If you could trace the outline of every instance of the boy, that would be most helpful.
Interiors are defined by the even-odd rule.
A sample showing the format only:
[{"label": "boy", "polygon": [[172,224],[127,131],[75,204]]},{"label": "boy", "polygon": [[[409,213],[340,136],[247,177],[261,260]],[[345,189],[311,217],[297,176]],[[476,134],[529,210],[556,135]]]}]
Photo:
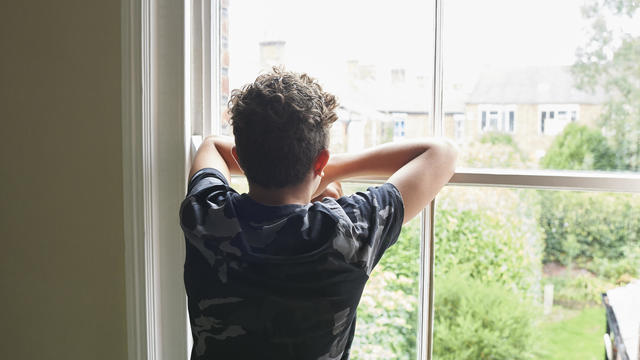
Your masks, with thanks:
[{"label": "boy", "polygon": [[[189,176],[188,194],[181,207],[180,216],[186,240],[185,282],[194,344],[190,359],[348,359],[355,329],[356,309],[366,281],[385,250],[397,240],[402,226],[424,208],[453,174],[456,150],[448,141],[426,140],[387,144],[353,154],[330,155],[327,149],[329,127],[336,119],[336,99],[308,76],[275,69],[232,95],[230,112],[235,142],[217,138],[206,138],[196,155]],[[386,184],[349,196],[342,196],[338,180],[359,176],[389,176]],[[245,174],[249,184],[249,194],[238,195],[229,185],[230,174]]]}]

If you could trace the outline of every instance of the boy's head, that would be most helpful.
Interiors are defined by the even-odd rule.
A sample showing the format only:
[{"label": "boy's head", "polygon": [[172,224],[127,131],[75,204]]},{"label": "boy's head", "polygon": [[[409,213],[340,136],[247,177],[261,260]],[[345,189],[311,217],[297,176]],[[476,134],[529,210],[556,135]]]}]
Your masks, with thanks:
[{"label": "boy's head", "polygon": [[337,118],[335,111],[337,102],[334,96],[322,90],[321,86],[312,78],[305,74],[298,74],[274,68],[272,72],[261,75],[252,83],[232,92],[230,102],[231,124],[233,128],[238,159],[250,183],[266,188],[280,188],[300,184],[309,173],[317,156],[328,147],[330,126]]}]

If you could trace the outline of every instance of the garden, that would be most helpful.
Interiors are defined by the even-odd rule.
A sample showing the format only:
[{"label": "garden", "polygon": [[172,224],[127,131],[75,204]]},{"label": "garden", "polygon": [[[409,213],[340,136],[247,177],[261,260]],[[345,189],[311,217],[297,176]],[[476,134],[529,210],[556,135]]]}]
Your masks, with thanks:
[{"label": "garden", "polygon": [[[472,189],[451,188],[446,190],[436,216],[435,308],[434,329],[434,359],[598,359],[602,358],[605,315],[600,300],[601,293],[637,278],[640,261],[640,248],[637,237],[640,232],[640,197],[619,194],[561,193],[548,194],[532,190]],[[359,306],[357,334],[353,352],[354,359],[416,359],[416,335],[418,330],[419,224],[415,219],[405,227],[397,243],[390,248],[372,275]],[[501,217],[495,207],[497,201],[485,203],[475,209],[451,209],[448,200],[454,197],[471,199],[473,192],[487,196],[513,197],[506,202],[517,205]],[[512,211],[530,211],[523,201],[514,200],[538,197],[538,217],[527,217],[526,213],[517,214]],[[543,288],[553,284],[553,306],[548,314],[543,314]],[[551,201],[554,209],[539,210],[548,206]],[[560,236],[571,240],[561,243]]]},{"label": "garden", "polygon": [[[632,194],[461,187],[446,187],[438,197],[435,219],[435,259],[433,359],[601,359],[603,355],[603,335],[605,331],[605,316],[600,293],[629,282],[640,275],[640,196]],[[353,359],[415,359],[417,349],[419,281],[419,222],[415,219],[404,227],[397,243],[389,249],[371,276],[358,311],[358,322],[352,355]],[[584,126],[570,125],[554,141],[548,155],[540,160],[540,167],[585,169],[585,163],[605,169],[615,161],[597,136]],[[522,161],[514,144],[502,135],[490,135],[473,146],[477,148],[461,161],[474,166],[490,166],[493,161]],[[593,147],[567,153],[572,138],[583,136],[591,134]],[[553,287],[553,306],[544,309],[544,288]],[[492,154],[484,159],[481,154]]]}]

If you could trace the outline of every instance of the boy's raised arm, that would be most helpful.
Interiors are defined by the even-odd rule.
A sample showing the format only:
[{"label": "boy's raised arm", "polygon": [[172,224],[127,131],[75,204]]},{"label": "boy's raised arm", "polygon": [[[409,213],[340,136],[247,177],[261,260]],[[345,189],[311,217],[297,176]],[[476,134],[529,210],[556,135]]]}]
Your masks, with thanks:
[{"label": "boy's raised arm", "polygon": [[189,181],[196,172],[204,168],[214,168],[222,172],[226,179],[230,181],[230,174],[241,174],[243,173],[232,154],[232,149],[234,145],[233,139],[213,136],[209,136],[203,140],[193,160],[189,175]]},{"label": "boy's raised arm", "polygon": [[420,212],[435,196],[448,181],[454,173],[457,150],[454,144],[445,139],[422,139],[386,144],[356,153],[334,155],[325,169],[325,177],[319,189],[331,182],[347,178],[366,176],[389,176],[388,182],[396,186],[402,196],[404,204],[404,224]]}]

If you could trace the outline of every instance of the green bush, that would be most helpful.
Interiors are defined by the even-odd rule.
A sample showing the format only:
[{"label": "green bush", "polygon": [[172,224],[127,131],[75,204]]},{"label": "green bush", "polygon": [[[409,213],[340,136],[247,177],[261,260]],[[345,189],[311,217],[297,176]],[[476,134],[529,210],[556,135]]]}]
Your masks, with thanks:
[{"label": "green bush", "polygon": [[573,275],[567,274],[558,276],[548,277],[546,282],[554,285],[554,304],[561,305],[570,308],[581,308],[587,306],[597,305],[601,304],[601,294],[609,289],[613,287],[613,285],[601,279],[590,274],[584,274]]},{"label": "green bush", "polygon": [[599,259],[616,260],[622,259],[627,256],[626,252],[630,244],[638,244],[640,240],[640,197],[628,194],[592,193],[560,192],[549,192],[543,191],[540,195],[541,210],[540,217],[540,223],[545,235],[544,262],[557,261],[569,266],[571,262],[588,263],[594,261],[597,267]]},{"label": "green bush", "polygon": [[470,210],[446,209],[439,209],[436,225],[436,252],[435,267],[436,277],[445,276],[454,269],[458,270],[463,269],[472,277],[478,280],[493,283],[500,283],[511,289],[526,293],[534,284],[534,269],[539,266],[530,255],[526,238],[520,233],[514,218],[504,219],[482,209]]},{"label": "green bush", "polygon": [[539,290],[540,271],[541,265],[539,254],[540,230],[535,220],[537,216],[537,198],[534,192],[497,189],[457,189],[446,192],[441,198],[436,220],[434,359],[529,359],[535,357],[538,339],[535,320],[538,314],[533,302]]},{"label": "green bush", "polygon": [[[510,301],[509,299],[531,299],[530,293],[538,292],[540,264],[539,253],[533,245],[541,241],[534,209],[536,202],[534,192],[496,191],[495,196],[490,195],[491,201],[480,201],[475,197],[488,195],[486,190],[455,188],[455,196],[443,194],[436,215],[436,225],[435,294],[439,296],[444,279],[463,271],[468,278],[457,290],[461,299],[469,291],[465,286],[466,282],[488,284],[498,294],[503,294],[505,304],[514,307],[518,304],[529,309],[529,300]],[[397,243],[388,250],[370,277],[358,309],[358,324],[351,355],[355,359],[415,359],[418,318],[419,260],[419,220],[415,219],[404,227]],[[464,358],[465,354],[473,354],[484,351],[495,351],[496,357],[509,352],[500,348],[518,347],[523,340],[495,338],[497,349],[490,347],[490,339],[485,336],[486,343],[475,343],[473,349],[458,347],[452,358]],[[449,323],[439,322],[451,332],[466,331],[467,322],[479,321],[475,328],[480,328],[486,325],[480,318],[469,319],[459,318],[457,314],[468,314],[465,310],[451,314]],[[488,307],[503,306],[503,300],[496,299],[492,302],[481,302],[468,313],[490,313],[499,309]],[[516,310],[514,319],[507,312],[500,318],[521,328],[523,323]],[[446,307],[441,311],[436,302],[436,312],[442,314],[449,312]],[[469,335],[484,336],[494,330]],[[450,299],[455,295],[448,289]]]},{"label": "green bush", "polygon": [[535,357],[538,339],[535,321],[537,310],[527,297],[517,294],[500,283],[475,279],[463,270],[453,268],[449,273],[436,279],[433,358],[438,360],[517,359],[530,359]]},{"label": "green bush", "polygon": [[585,268],[586,268],[599,276],[617,282],[624,282],[625,278],[637,278],[640,274],[640,244],[636,243],[631,243],[623,246],[622,251],[623,255],[621,258],[613,260],[606,258],[595,258],[590,262],[585,264]]},{"label": "green bush", "polygon": [[[638,276],[637,264],[639,259],[636,255],[640,234],[640,197],[625,194],[554,192],[542,191],[540,195],[540,224],[545,234],[544,262],[557,261],[569,266],[575,262],[582,264],[599,275],[614,280],[625,274],[632,276]],[[608,170],[616,168],[616,155],[611,149],[606,139],[598,130],[574,123],[567,125],[561,134],[555,138],[546,155],[541,159],[540,164],[543,168],[577,170]]]},{"label": "green bush", "polygon": [[510,134],[502,132],[487,132],[479,139],[480,143],[485,144],[489,144],[496,145],[500,144],[507,145],[517,148],[517,146],[513,139],[513,138]]},{"label": "green bush", "polygon": [[584,125],[580,125],[572,123],[567,125],[561,134],[556,137],[545,155],[540,161],[541,167],[549,169],[576,170],[607,170],[614,169],[616,165],[616,156],[609,146],[607,140],[598,130],[590,128]]}]

